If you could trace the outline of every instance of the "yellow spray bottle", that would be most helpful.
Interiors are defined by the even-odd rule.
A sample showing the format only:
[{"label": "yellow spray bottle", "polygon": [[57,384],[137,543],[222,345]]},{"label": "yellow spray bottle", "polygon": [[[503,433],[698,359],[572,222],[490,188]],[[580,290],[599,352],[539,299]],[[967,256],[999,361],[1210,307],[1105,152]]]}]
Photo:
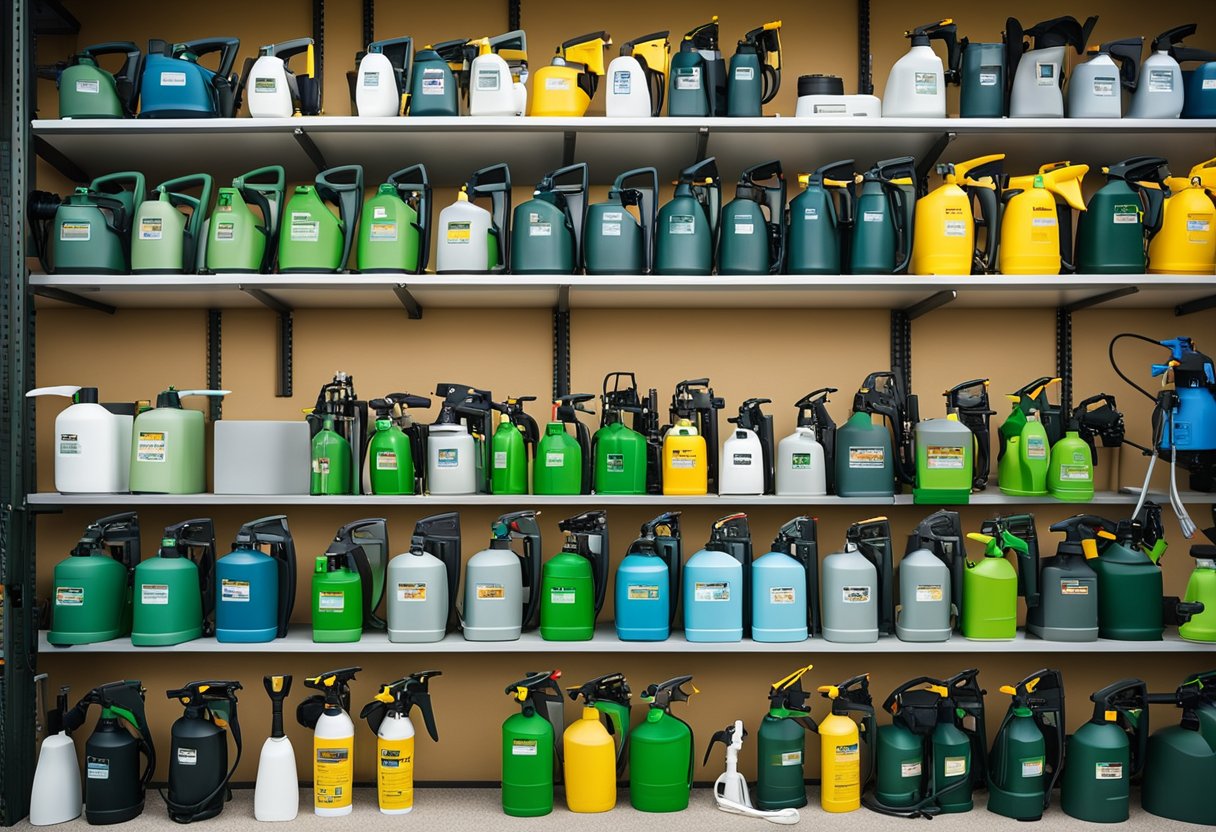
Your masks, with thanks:
[{"label": "yellow spray bottle", "polygon": [[[869,675],[863,674],[836,685],[819,686],[818,691],[831,702],[832,713],[820,723],[818,730],[821,742],[821,805],[825,812],[840,813],[854,811],[861,806],[861,794],[873,773],[873,754],[871,753],[866,775],[862,777],[861,739],[870,744],[875,733],[874,709],[868,687]],[[860,720],[855,720],[850,714],[860,714]]]},{"label": "yellow spray bottle", "polygon": [[[916,206],[910,274],[918,275],[963,275],[988,272],[995,264],[1000,232],[1000,203],[997,181],[1002,172],[1005,154],[994,154],[954,164],[946,163],[937,165],[937,171],[945,180],[944,184],[919,200]],[[976,247],[976,224],[986,227],[986,238],[982,250]],[[978,218],[972,205],[979,203],[980,213]]]},{"label": "yellow spray bottle", "polygon": [[409,714],[416,705],[421,710],[428,733],[434,741],[439,741],[429,691],[430,677],[441,675],[441,671],[423,671],[381,686],[380,692],[359,713],[377,737],[377,791],[380,811],[385,814],[404,814],[412,811],[414,800],[415,730]]},{"label": "yellow spray bottle", "polygon": [[331,671],[305,679],[305,685],[321,692],[302,701],[297,709],[297,720],[301,725],[314,731],[313,752],[314,810],[318,816],[336,816],[350,814],[352,810],[354,725],[349,715],[350,701],[349,683],[362,668],[350,667]]},{"label": "yellow spray bottle", "polygon": [[[630,690],[623,674],[612,673],[589,681],[583,685],[566,689],[569,696],[573,701],[584,700],[583,715],[565,730],[563,737],[563,769],[567,805],[570,811],[578,813],[599,813],[611,810],[616,804],[616,783],[626,758],[623,753],[629,731]],[[607,718],[611,731],[604,726],[603,717]]]},{"label": "yellow spray bottle", "polygon": [[1037,174],[1011,178],[1002,195],[1004,210],[1000,227],[1000,245],[997,259],[999,272],[1003,274],[1048,275],[1072,272],[1072,216],[1069,209],[1080,211],[1086,210],[1080,186],[1089,166],[1060,162],[1042,166]]},{"label": "yellow spray bottle", "polygon": [[1161,229],[1150,241],[1148,272],[1158,274],[1180,274],[1211,275],[1216,269],[1216,157],[1192,167],[1188,177],[1170,177],[1164,182],[1170,193],[1165,200]]}]

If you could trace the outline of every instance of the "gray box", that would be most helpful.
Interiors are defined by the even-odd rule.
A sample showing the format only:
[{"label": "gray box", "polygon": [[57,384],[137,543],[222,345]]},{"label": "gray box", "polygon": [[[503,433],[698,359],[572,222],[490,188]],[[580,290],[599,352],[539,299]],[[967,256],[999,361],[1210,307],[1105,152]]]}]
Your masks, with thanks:
[{"label": "gray box", "polygon": [[220,494],[265,495],[307,495],[310,491],[310,469],[311,441],[308,424],[303,421],[220,420],[214,424],[214,493]]}]

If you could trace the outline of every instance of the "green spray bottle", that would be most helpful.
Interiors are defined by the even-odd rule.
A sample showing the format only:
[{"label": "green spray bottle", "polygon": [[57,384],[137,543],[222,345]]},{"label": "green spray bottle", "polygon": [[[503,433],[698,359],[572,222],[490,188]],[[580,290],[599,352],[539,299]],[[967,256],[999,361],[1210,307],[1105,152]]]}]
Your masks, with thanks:
[{"label": "green spray bottle", "polygon": [[144,176],[138,172],[119,172],[96,178],[86,187],[78,187],[62,201],[57,195],[34,190],[29,196],[27,214],[35,247],[44,270],[49,274],[128,274],[130,267],[132,217],[136,209],[146,198]]},{"label": "green spray bottle", "polygon": [[133,511],[100,518],[89,525],[68,557],[56,564],[54,571],[51,626],[47,641],[55,646],[102,642],[130,633],[132,614],[132,584],[134,568],[140,559],[140,534],[138,517]]},{"label": "green spray bottle", "polygon": [[311,463],[312,467],[310,493],[315,496],[352,494],[352,461],[350,443],[335,430],[335,416],[327,412],[323,417],[321,430],[311,439]]},{"label": "green spray bottle", "polygon": [[[1013,496],[1045,496],[1048,492],[1048,480],[1051,466],[1050,457],[1050,443],[1046,429],[1038,417],[1038,411],[1031,409],[1024,417],[1019,434],[1007,437],[1002,447],[1003,452],[998,463],[998,484],[1003,493]],[[1000,427],[1003,436],[1006,432],[1008,421]]]},{"label": "green spray bottle", "polygon": [[1147,245],[1161,227],[1165,199],[1169,192],[1163,183],[1169,176],[1167,159],[1159,157],[1137,156],[1102,169],[1108,182],[1090,198],[1086,211],[1080,213],[1078,220],[1075,263],[1079,274],[1144,274],[1147,267]]},{"label": "green spray bottle", "polygon": [[963,578],[961,629],[962,635],[969,640],[1012,640],[1016,634],[1017,618],[1018,574],[1006,557],[1006,551],[1027,552],[1028,543],[1008,530],[1007,517],[985,522],[983,533],[968,533],[967,538],[980,543],[985,547],[984,558],[978,561],[967,560]]},{"label": "green spray bottle", "polygon": [[1051,447],[1047,480],[1048,492],[1058,500],[1073,502],[1090,502],[1094,497],[1094,462],[1090,446],[1079,436],[1077,420],[1073,418],[1069,422],[1068,428],[1063,437]]},{"label": "green spray bottle", "polygon": [[[422,455],[420,431],[408,414],[407,409],[431,407],[431,398],[404,393],[393,393],[383,398],[371,400],[368,404],[376,413],[375,430],[368,445],[368,471],[371,493],[377,495],[411,495],[419,492],[419,474]],[[414,440],[398,422],[404,422],[414,436]]]},{"label": "green spray bottle", "polygon": [[[537,444],[536,459],[533,471],[533,493],[540,495],[568,495],[589,494],[591,486],[591,441],[588,429],[577,417],[578,413],[595,414],[583,404],[593,399],[595,394],[573,394],[560,397],[554,402],[552,420]],[[575,425],[575,438],[566,431],[566,423]]]},{"label": "green spray bottle", "polygon": [[1145,811],[1160,817],[1209,826],[1216,825],[1216,802],[1211,799],[1210,789],[1216,769],[1216,670],[1189,675],[1175,691],[1168,694],[1149,694],[1149,703],[1173,705],[1182,711],[1181,724],[1167,726],[1151,735],[1145,753],[1153,765],[1146,767],[1141,786],[1142,805]]},{"label": "green spray bottle", "polygon": [[216,203],[207,226],[205,251],[202,259],[208,272],[219,273],[270,273],[273,268],[285,191],[285,172],[282,166],[274,165],[253,170],[234,179],[231,187],[218,188]]},{"label": "green spray bottle", "polygon": [[205,492],[206,483],[205,427],[203,411],[182,408],[181,399],[197,396],[220,397],[229,394],[229,390],[180,390],[170,387],[158,394],[155,408],[142,411],[134,418],[130,465],[130,490],[134,493],[190,494]]},{"label": "green spray bottle", "polygon": [[[84,47],[74,54],[56,78],[59,96],[58,112],[61,119],[109,118],[134,118],[139,91],[139,83],[143,62],[143,54],[136,44],[130,41],[101,43]],[[119,69],[113,73],[101,68],[98,57],[112,54],[123,55],[123,61]]]},{"label": "green spray bottle", "polygon": [[[339,272],[345,269],[359,222],[363,196],[363,166],[348,165],[328,169],[317,174],[314,185],[298,185],[284,209],[284,233],[279,236],[278,256],[280,273]],[[340,212],[335,216],[325,202],[336,204]]]},{"label": "green spray bottle", "polygon": [[[154,198],[142,202],[136,209],[132,226],[131,253],[131,270],[133,274],[147,273],[168,274],[194,274],[197,270],[198,252],[203,240],[204,222],[210,207],[213,182],[211,175],[203,173],[170,180],[157,185],[153,191]],[[183,192],[196,187],[200,194],[196,197]],[[188,209],[189,217],[182,213],[182,208]]]},{"label": "green spray bottle", "polygon": [[1039,377],[1013,393],[1005,395],[1013,406],[1009,415],[998,429],[1000,439],[999,458],[1003,458],[1006,452],[1009,439],[1020,436],[1031,412],[1036,412],[1047,434],[1048,448],[1063,436],[1065,423],[1062,405],[1051,403],[1048,395],[1051,387],[1061,383],[1061,378]]},{"label": "green spray bottle", "polygon": [[548,641],[585,641],[593,638],[596,620],[603,604],[608,583],[609,559],[608,525],[605,511],[598,510],[583,513],[559,522],[559,529],[567,535],[562,551],[544,564],[541,578],[540,629],[542,638]]},{"label": "green spray bottle", "polygon": [[424,274],[429,260],[432,211],[432,192],[425,166],[419,164],[399,170],[389,175],[374,195],[365,202],[362,212],[363,221],[359,223],[354,268],[361,273],[395,273]]},{"label": "green spray bottle", "polygon": [[[648,687],[641,695],[641,700],[649,705],[645,721],[631,732],[629,749],[630,799],[634,809],[646,812],[678,812],[687,808],[693,779],[695,742],[691,727],[671,712],[672,702],[688,702],[692,694],[699,693],[696,687],[691,685],[692,675],[683,675]],[[683,689],[687,683],[692,690]]]},{"label": "green spray bottle", "polygon": [[178,644],[213,634],[214,626],[211,620],[215,603],[215,539],[213,523],[208,517],[179,522],[165,528],[157,556],[140,562],[134,569],[133,618],[131,639],[134,646],[162,646]]},{"label": "green spray bottle", "polygon": [[660,208],[655,231],[655,273],[661,275],[709,275],[712,271],[720,211],[721,185],[715,158],[710,157],[681,171],[672,199]]},{"label": "green spray bottle", "polygon": [[724,275],[759,275],[780,273],[784,263],[786,226],[784,220],[786,197],[786,184],[780,161],[776,160],[748,167],[741,174],[737,185],[735,199],[723,207],[719,227],[720,231],[717,246],[718,273]]},{"label": "green spray bottle", "polygon": [[790,203],[788,213],[787,245],[788,255],[787,272],[792,275],[840,275],[844,264],[849,262],[848,245],[851,239],[858,176],[855,172],[853,158],[820,166],[810,174],[798,174],[798,181],[803,189]]},{"label": "green spray bottle", "polygon": [[560,669],[533,673],[507,686],[504,692],[520,705],[520,712],[509,716],[502,726],[502,803],[504,814],[515,817],[537,817],[549,814],[553,809],[556,738],[564,729],[563,696],[557,681],[561,676]]},{"label": "green spray bottle", "polygon": [[645,424],[648,410],[639,397],[635,374],[628,372],[615,372],[605,375],[601,397],[601,426],[592,437],[592,454],[594,458],[594,472],[593,489],[597,494],[617,494],[640,495],[647,492],[649,448],[646,436],[624,424],[624,414],[631,414],[635,428]]},{"label": "green spray bottle", "polygon": [[808,804],[804,772],[806,733],[818,731],[818,725],[811,716],[811,708],[807,703],[808,693],[802,688],[802,677],[814,667],[810,663],[771,685],[769,693],[770,707],[761,724],[758,737],[758,754],[756,808],[766,811],[787,808],[799,808]]},{"label": "green spray bottle", "polygon": [[1061,806],[1068,816],[1092,823],[1118,823],[1128,820],[1130,813],[1130,784],[1141,772],[1145,763],[1149,725],[1147,685],[1140,679],[1124,679],[1092,694],[1090,698],[1095,704],[1092,718],[1068,738],[1064,757],[1066,762],[1062,779]]},{"label": "green spray bottle", "polygon": [[879,162],[862,176],[862,182],[856,205],[856,221],[852,230],[851,273],[864,275],[904,274],[909,264],[912,251],[915,202],[915,164],[912,156],[904,156]]},{"label": "green spray bottle", "polygon": [[1010,706],[997,732],[991,751],[988,778],[988,809],[993,813],[1023,821],[1039,820],[1050,803],[1052,793],[1062,773],[1066,725],[1062,676],[1058,670],[1042,668],[1014,685],[1003,685],[999,692],[1013,697]]},{"label": "green spray bottle", "polygon": [[492,404],[493,408],[501,414],[500,423],[493,436],[491,444],[492,463],[491,472],[491,493],[518,495],[528,494],[529,459],[535,457],[539,440],[539,432],[536,420],[524,411],[524,403],[537,400],[534,396],[507,397],[505,402]]},{"label": "green spray bottle", "polygon": [[312,585],[312,607],[313,639],[315,643],[359,642],[364,628],[383,630],[385,625],[375,614],[383,593],[388,544],[386,521],[382,518],[369,518],[348,524],[339,529],[327,552],[316,559]]}]

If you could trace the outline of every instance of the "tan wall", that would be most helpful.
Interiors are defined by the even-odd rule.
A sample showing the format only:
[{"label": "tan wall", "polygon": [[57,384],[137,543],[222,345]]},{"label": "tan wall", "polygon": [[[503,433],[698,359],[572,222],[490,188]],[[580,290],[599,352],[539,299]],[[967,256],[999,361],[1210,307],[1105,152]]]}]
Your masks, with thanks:
[{"label": "tan wall", "polygon": [[[949,675],[967,666],[981,666],[994,730],[1006,703],[995,689],[1046,664],[1064,668],[1071,696],[1069,723],[1074,728],[1088,715],[1087,694],[1116,678],[1139,674],[1157,689],[1171,688],[1183,674],[1205,668],[1201,655],[1138,653],[1131,659],[1080,652],[1055,657],[1027,655],[820,655],[814,641],[800,654],[685,657],[634,651],[617,655],[460,655],[358,654],[321,648],[313,655],[91,655],[56,649],[40,657],[40,668],[79,694],[90,686],[121,676],[142,678],[148,689],[151,720],[162,747],[176,710],[161,693],[192,678],[229,677],[243,680],[247,752],[237,779],[251,782],[270,713],[260,689],[261,674],[289,672],[297,677],[289,708],[302,696],[302,677],[356,661],[366,668],[355,687],[355,702],[367,702],[378,683],[432,666],[445,672],[433,685],[442,743],[435,749],[422,739],[418,775],[423,780],[495,780],[498,725],[514,708],[501,689],[530,668],[560,666],[571,684],[615,669],[627,672],[634,689],[688,671],[702,692],[685,711],[701,746],[713,732],[740,716],[756,727],[769,684],[803,662],[815,662],[812,684],[832,683],[868,670],[879,702],[900,681],[924,673]],[[453,378],[506,394],[548,395],[551,384],[551,322],[547,310],[427,310],[423,321],[410,321],[398,310],[299,310],[295,316],[295,396],[275,399],[275,318],[269,311],[226,311],[223,322],[223,384],[235,391],[223,408],[227,418],[296,418],[335,369],[351,371],[364,398],[403,388],[422,394]],[[771,396],[779,437],[793,426],[793,401],[816,386],[840,387],[830,410],[842,422],[863,374],[889,366],[886,311],[675,309],[575,310],[572,316],[573,388],[598,392],[604,372],[634,368],[643,387],[657,386],[664,401],[677,380],[708,374],[731,412],[747,396]],[[205,381],[205,314],[201,311],[119,311],[114,317],[48,304],[37,312],[38,384],[96,383],[106,399],[148,398],[168,385],[201,386]],[[723,12],[724,43],[773,16],[785,20],[786,73],[775,111],[791,113],[798,74],[837,71],[852,92],[856,65],[853,5],[770,3],[753,17],[713,6],[677,15],[631,0],[599,20],[594,7],[570,24],[568,8],[545,0],[526,0],[523,9],[534,69],[544,63],[556,42],[583,31],[606,27],[619,42],[665,26],[677,36],[716,11]],[[967,310],[946,308],[914,323],[914,386],[926,417],[941,415],[940,391],[966,377],[991,376],[994,396],[1054,370],[1054,313],[1050,310]],[[274,4],[216,3],[151,19],[113,13],[112,4],[68,3],[84,24],[80,43],[154,36],[178,39],[235,31],[244,39],[243,56],[258,44],[307,34],[311,22],[307,1]],[[1216,311],[1175,319],[1169,311],[1086,311],[1074,315],[1075,400],[1103,390],[1119,396],[1133,440],[1148,441],[1148,408],[1110,371],[1105,348],[1111,334],[1129,329],[1162,337],[1191,333],[1211,353]],[[379,3],[376,36],[413,33],[421,40],[499,32],[506,27],[505,2],[464,4],[458,16],[444,7]],[[328,2],[327,112],[346,113],[344,73],[359,44],[358,3]],[[903,50],[899,30],[956,10],[928,0],[909,13],[888,0],[873,3],[875,82],[880,95],[888,66]],[[1097,40],[1155,32],[1199,15],[1200,34],[1216,31],[1216,9],[1173,1],[1143,25],[1115,3],[1104,4]],[[103,510],[73,509],[39,518],[39,596],[47,597],[54,563],[65,556],[82,528]],[[334,529],[363,512],[320,506],[287,510],[302,561],[323,551]],[[1172,550],[1165,562],[1166,591],[1181,593],[1191,562],[1174,521],[1166,519]],[[823,552],[837,548],[848,524],[862,518],[854,508],[818,508]],[[650,509],[611,510],[614,566]],[[462,510],[466,558],[485,544],[494,508]],[[49,442],[56,406],[38,408],[40,490],[52,489]],[[998,39],[1002,20],[996,12],[969,9],[960,31],[976,40]],[[761,550],[793,508],[760,508],[751,513],[753,535]],[[215,509],[218,539],[225,544],[240,524],[272,509]],[[396,549],[402,550],[414,521],[429,511],[394,507],[386,512]],[[684,513],[688,552],[702,544],[715,510],[697,507]],[[140,512],[146,536],[194,511],[151,509]],[[927,511],[902,506],[889,512],[899,541]],[[1154,352],[1128,346],[1124,363],[1133,377],[1143,380]],[[1139,484],[1144,465],[1134,452],[1124,451],[1118,484]],[[541,516],[547,552],[557,551],[559,508]],[[71,52],[68,38],[40,40],[42,63]],[[1027,24],[1061,11],[1037,0],[1018,8]],[[373,776],[370,736],[362,729],[358,777]],[[297,589],[297,623],[308,621],[308,581],[302,578]],[[289,716],[289,730],[303,766],[308,738]],[[1036,511],[1041,527],[1074,511],[1051,505]],[[67,183],[40,164],[39,186],[61,191]],[[707,767],[697,769],[698,780],[712,779],[721,768],[717,753]],[[963,511],[968,528],[975,528],[986,512],[977,506]],[[41,83],[45,115],[54,111],[53,86]],[[1099,474],[1113,474],[1110,453],[1103,453]],[[754,755],[748,750],[744,768],[754,771]],[[603,618],[611,620],[611,594]]]}]

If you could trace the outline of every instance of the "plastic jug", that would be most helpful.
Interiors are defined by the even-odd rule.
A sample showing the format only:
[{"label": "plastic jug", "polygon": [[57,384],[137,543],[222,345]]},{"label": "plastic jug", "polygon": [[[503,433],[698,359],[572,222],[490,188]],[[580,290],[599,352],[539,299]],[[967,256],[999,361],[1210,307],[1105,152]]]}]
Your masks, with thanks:
[{"label": "plastic jug", "polygon": [[[889,74],[882,99],[883,104],[882,117],[942,118],[946,116],[945,85],[959,83],[960,54],[957,41],[957,27],[951,20],[947,19],[917,27],[903,34],[912,41],[908,52],[896,61]],[[937,39],[946,42],[948,59],[945,65],[931,47],[931,41]]]},{"label": "plastic jug", "polygon": [[26,393],[27,399],[50,395],[70,398],[72,403],[57,415],[55,422],[55,489],[62,493],[126,493],[129,489],[134,405],[98,403],[98,388],[70,386],[37,388]]}]

